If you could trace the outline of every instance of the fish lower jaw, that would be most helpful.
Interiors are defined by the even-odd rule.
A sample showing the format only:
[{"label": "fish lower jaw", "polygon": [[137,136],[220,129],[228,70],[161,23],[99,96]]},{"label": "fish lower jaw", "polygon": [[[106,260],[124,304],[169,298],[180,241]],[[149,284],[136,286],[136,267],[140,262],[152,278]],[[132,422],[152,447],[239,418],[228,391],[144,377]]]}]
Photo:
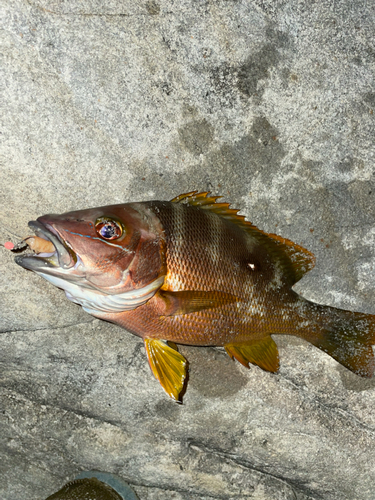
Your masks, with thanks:
[{"label": "fish lower jaw", "polygon": [[47,271],[47,269],[59,269],[60,267],[57,253],[56,251],[52,253],[41,253],[37,254],[32,252],[27,252],[15,257],[15,262],[20,266],[35,272],[43,272],[43,270]]}]

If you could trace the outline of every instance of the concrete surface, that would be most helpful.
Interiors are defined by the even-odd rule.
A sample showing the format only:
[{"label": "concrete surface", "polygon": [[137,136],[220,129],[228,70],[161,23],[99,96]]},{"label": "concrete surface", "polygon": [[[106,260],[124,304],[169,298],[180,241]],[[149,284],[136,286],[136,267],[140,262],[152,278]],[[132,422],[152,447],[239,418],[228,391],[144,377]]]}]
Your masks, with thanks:
[{"label": "concrete surface", "polygon": [[[192,189],[210,190],[223,196],[262,229],[288,237],[316,253],[317,265],[295,288],[307,298],[334,306],[375,313],[375,218],[374,117],[375,14],[371,2],[274,0],[148,1],[1,0],[2,48],[0,243],[28,235],[27,222],[42,214],[115,203],[151,199],[168,199]],[[12,253],[0,247],[0,343],[0,497],[4,500],[42,500],[82,470],[96,469],[116,473],[135,487],[140,499],[373,500],[375,476],[375,381],[360,379],[311,346],[297,339],[277,337],[281,358],[280,374],[272,375],[254,367],[250,371],[231,361],[221,349],[182,347],[191,369],[183,406],[170,402],[150,373],[141,341],[124,330],[94,319],[66,299],[64,293],[14,264]]]}]

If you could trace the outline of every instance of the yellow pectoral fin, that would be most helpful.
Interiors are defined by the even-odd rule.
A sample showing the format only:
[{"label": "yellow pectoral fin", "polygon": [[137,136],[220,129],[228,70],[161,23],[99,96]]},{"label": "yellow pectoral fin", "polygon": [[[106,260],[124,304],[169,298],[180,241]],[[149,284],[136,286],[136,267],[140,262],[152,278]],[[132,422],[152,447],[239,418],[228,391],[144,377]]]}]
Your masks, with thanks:
[{"label": "yellow pectoral fin", "polygon": [[187,314],[213,308],[239,301],[234,295],[219,291],[196,291],[192,290],[176,291],[159,290],[155,297],[159,304],[161,316],[167,316]]},{"label": "yellow pectoral fin", "polygon": [[146,338],[144,342],[145,347],[151,369],[154,375],[160,383],[167,394],[177,402],[179,398],[179,395],[183,388],[186,375],[186,367],[187,363],[185,358],[176,350],[171,347],[165,342],[161,340]]},{"label": "yellow pectoral fin", "polygon": [[231,358],[235,358],[242,364],[247,367],[249,367],[249,362],[257,365],[263,369],[272,372],[276,372],[279,367],[279,358],[277,346],[271,337],[268,336],[262,339],[250,342],[235,344],[228,344],[224,346],[227,352]]}]

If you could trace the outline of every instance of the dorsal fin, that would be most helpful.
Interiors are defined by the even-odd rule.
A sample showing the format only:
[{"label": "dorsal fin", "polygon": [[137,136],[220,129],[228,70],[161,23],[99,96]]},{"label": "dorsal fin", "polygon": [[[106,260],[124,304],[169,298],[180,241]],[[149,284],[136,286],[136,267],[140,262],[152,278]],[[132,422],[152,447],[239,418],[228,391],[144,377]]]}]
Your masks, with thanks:
[{"label": "dorsal fin", "polygon": [[203,192],[193,191],[178,196],[171,200],[174,203],[179,203],[186,204],[208,210],[230,221],[240,227],[247,232],[261,244],[266,248],[274,261],[280,263],[283,267],[287,277],[292,285],[301,279],[303,275],[312,269],[315,264],[315,255],[301,246],[287,239],[275,234],[268,234],[259,229],[249,221],[246,221],[244,216],[238,214],[239,210],[229,208],[230,203],[216,203],[220,196],[210,196],[210,192]]}]

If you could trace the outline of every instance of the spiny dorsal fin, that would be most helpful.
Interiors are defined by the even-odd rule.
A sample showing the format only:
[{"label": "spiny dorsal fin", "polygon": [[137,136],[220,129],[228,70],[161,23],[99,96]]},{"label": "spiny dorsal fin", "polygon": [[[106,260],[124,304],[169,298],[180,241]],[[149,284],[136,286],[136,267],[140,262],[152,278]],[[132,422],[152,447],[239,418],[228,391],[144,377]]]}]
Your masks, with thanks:
[{"label": "spiny dorsal fin", "polygon": [[287,239],[275,234],[268,234],[259,229],[249,221],[246,221],[244,216],[238,214],[239,210],[235,209],[231,209],[229,203],[216,203],[220,196],[210,196],[210,192],[201,192],[193,191],[175,197],[171,202],[186,204],[208,210],[230,221],[249,233],[254,238],[267,249],[274,261],[280,263],[283,267],[287,277],[292,285],[301,279],[303,275],[312,269],[315,264],[315,258],[313,254],[301,246]]}]

